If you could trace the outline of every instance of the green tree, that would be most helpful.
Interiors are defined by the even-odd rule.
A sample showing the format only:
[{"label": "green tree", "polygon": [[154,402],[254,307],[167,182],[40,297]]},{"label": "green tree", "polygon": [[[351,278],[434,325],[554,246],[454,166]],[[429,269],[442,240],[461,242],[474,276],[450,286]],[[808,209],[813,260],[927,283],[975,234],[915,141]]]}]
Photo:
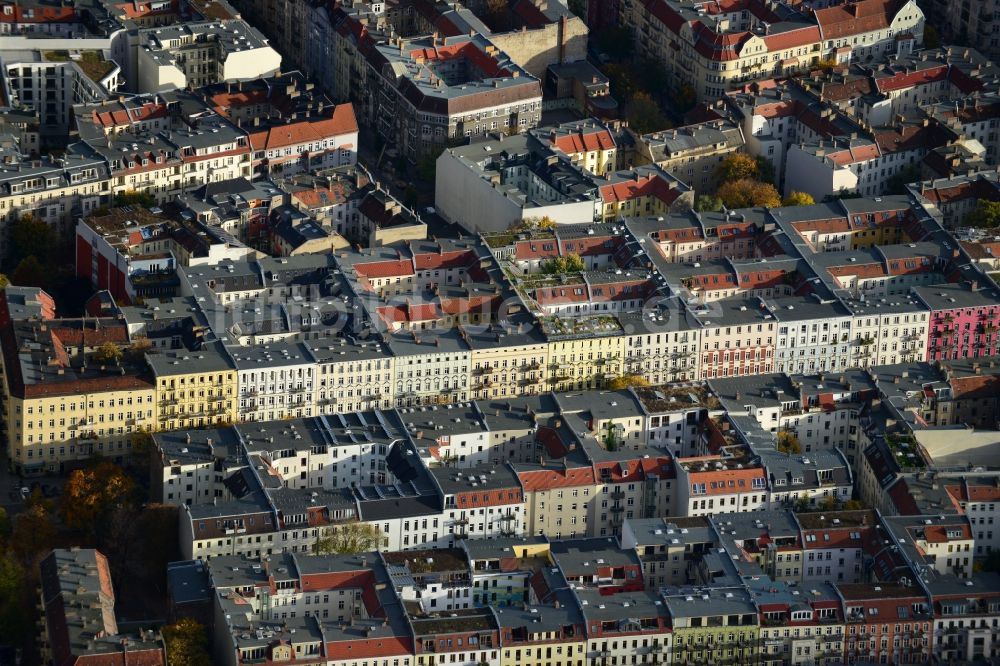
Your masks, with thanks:
[{"label": "green tree", "polygon": [[747,178],[724,183],[716,192],[727,208],[731,209],[758,206],[773,208],[780,207],[782,199],[773,185]]},{"label": "green tree", "polygon": [[[34,256],[40,263],[49,258],[56,245],[56,237],[52,228],[44,221],[34,218],[31,214],[26,214],[17,219],[11,226],[11,256],[23,259]],[[14,281],[19,287],[22,283]]]},{"label": "green tree", "polygon": [[633,387],[646,387],[650,386],[650,382],[640,375],[624,375],[609,379],[605,387],[610,390],[620,390]]},{"label": "green tree", "polygon": [[924,38],[923,45],[924,49],[935,49],[941,47],[941,41],[939,32],[929,21],[925,22],[923,37]]},{"label": "green tree", "polygon": [[581,257],[576,254],[570,253],[563,256],[555,257],[544,262],[540,266],[541,272],[545,274],[557,274],[577,272],[581,272],[585,270],[585,265]]},{"label": "green tree", "polygon": [[162,634],[166,650],[167,662],[172,666],[209,666],[213,663],[208,650],[208,638],[206,628],[201,624],[190,618],[184,618],[172,624],[163,627]]},{"label": "green tree", "polygon": [[774,184],[775,182],[774,166],[770,160],[763,156],[758,156],[755,158],[758,168],[758,172],[757,179],[763,182]]},{"label": "green tree", "polygon": [[127,206],[140,206],[148,209],[154,207],[156,204],[155,198],[150,194],[146,192],[142,192],[135,190],[127,190],[115,196],[114,205],[118,207]]},{"label": "green tree", "polygon": [[67,526],[94,535],[98,534],[106,527],[105,522],[115,508],[128,502],[134,489],[134,484],[119,466],[109,461],[101,461],[85,469],[73,470],[65,486],[60,507],[60,515]]},{"label": "green tree", "polygon": [[699,195],[696,200],[694,210],[702,212],[717,212],[722,210],[723,204],[722,199],[715,195]]},{"label": "green tree", "polygon": [[429,154],[424,154],[418,158],[416,168],[417,175],[421,180],[433,183],[435,179],[437,155]]},{"label": "green tree", "polygon": [[10,276],[11,281],[17,286],[46,287],[49,281],[49,274],[37,257],[33,255],[29,255],[20,260]]},{"label": "green tree", "polygon": [[811,205],[815,204],[814,198],[808,193],[793,191],[782,201],[782,206],[798,206]]},{"label": "green tree", "polygon": [[123,350],[115,343],[110,341],[100,345],[94,353],[94,360],[100,364],[119,364],[123,357]]},{"label": "green tree", "polygon": [[636,92],[626,104],[629,126],[639,134],[646,134],[669,129],[672,125],[651,95],[645,92]]},{"label": "green tree", "polygon": [[759,174],[759,167],[756,159],[745,153],[734,153],[723,159],[716,171],[716,175],[720,182],[725,183],[745,179],[757,179]]},{"label": "green tree", "polygon": [[921,180],[921,175],[920,168],[916,165],[909,165],[890,178],[886,183],[885,194],[903,195],[907,193],[906,185]]},{"label": "green tree", "polygon": [[23,605],[25,601],[25,588],[27,584],[26,572],[24,567],[10,552],[0,555],[0,643],[10,643],[19,642],[27,632],[31,630],[29,614],[25,612]]},{"label": "green tree", "polygon": [[996,228],[1000,223],[1000,202],[991,201],[984,199],[980,199],[976,208],[966,215],[964,221],[966,225],[983,228]]},{"label": "green tree", "polygon": [[326,533],[319,536],[314,544],[313,549],[316,554],[343,554],[369,552],[378,548],[382,538],[382,533],[375,525],[358,522],[354,522],[330,528]]},{"label": "green tree", "polygon": [[597,35],[595,42],[598,50],[615,59],[624,59],[630,57],[633,52],[633,40],[631,31],[625,27],[612,27],[602,29]]},{"label": "green tree", "polygon": [[800,454],[802,449],[798,436],[789,431],[782,431],[777,434],[776,443],[776,447],[779,452],[790,454]]}]

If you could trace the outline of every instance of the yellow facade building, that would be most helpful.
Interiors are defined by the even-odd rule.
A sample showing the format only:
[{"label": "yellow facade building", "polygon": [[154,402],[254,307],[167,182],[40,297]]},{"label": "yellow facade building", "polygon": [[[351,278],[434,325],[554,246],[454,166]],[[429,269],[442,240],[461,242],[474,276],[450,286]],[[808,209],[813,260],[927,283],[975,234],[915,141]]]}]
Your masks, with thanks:
[{"label": "yellow facade building", "polygon": [[220,346],[208,346],[200,351],[176,350],[148,354],[147,358],[154,374],[156,389],[156,418],[159,429],[170,430],[201,427],[236,422],[238,417],[238,375],[233,361]]},{"label": "yellow facade building", "polygon": [[[8,457],[14,469],[23,474],[64,471],[67,464],[98,455],[120,460],[129,454],[135,432],[154,428],[156,421],[153,383],[141,364],[128,354],[129,338],[125,327],[120,321],[109,319],[52,319],[40,314],[8,322],[0,339],[3,351],[3,391]],[[8,314],[5,295],[3,313]],[[53,307],[45,314],[55,314]]]}]

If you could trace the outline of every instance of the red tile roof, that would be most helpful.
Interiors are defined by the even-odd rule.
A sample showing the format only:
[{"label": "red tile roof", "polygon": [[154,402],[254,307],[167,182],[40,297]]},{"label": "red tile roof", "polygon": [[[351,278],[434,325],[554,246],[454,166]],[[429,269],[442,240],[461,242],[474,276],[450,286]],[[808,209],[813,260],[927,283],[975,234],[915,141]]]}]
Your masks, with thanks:
[{"label": "red tile roof", "polygon": [[821,30],[823,39],[830,40],[888,28],[901,5],[900,0],[863,0],[859,2],[847,3],[817,10],[814,13]]},{"label": "red tile roof", "polygon": [[526,493],[576,486],[591,486],[596,484],[593,468],[588,466],[568,469],[552,469],[521,471],[518,475]]}]

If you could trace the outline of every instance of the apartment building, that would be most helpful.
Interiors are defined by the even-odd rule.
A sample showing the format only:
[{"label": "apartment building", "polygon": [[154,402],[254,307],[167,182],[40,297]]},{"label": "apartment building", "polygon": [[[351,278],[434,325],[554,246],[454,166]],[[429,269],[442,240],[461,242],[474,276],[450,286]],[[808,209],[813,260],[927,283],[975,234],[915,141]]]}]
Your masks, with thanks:
[{"label": "apartment building", "polygon": [[272,75],[280,69],[282,59],[260,32],[241,19],[227,19],[199,22],[191,22],[140,29],[134,38],[128,76],[130,89],[145,93],[158,93],[192,86],[196,88],[228,81],[252,80]]},{"label": "apartment building", "polygon": [[[50,298],[42,292],[34,307],[19,306],[16,298],[3,298],[2,346],[4,357],[4,396],[8,458],[12,466],[23,474],[63,471],[67,464],[100,455],[120,461],[129,456],[136,433],[158,427],[154,380],[143,368],[141,359],[128,354],[131,340],[124,322],[114,318],[80,319],[55,318]],[[122,354],[118,357],[106,357],[99,349],[110,343]]]},{"label": "apartment building", "polygon": [[180,349],[156,351],[147,355],[146,360],[151,368],[156,390],[155,421],[158,427],[168,430],[200,427],[236,422],[239,412],[238,371],[232,358],[218,342],[195,350]]},{"label": "apartment building", "polygon": [[51,550],[39,564],[40,594],[38,609],[42,615],[41,632],[38,642],[42,658],[51,663],[74,663],[100,660],[113,661],[140,660],[144,663],[154,665],[167,664],[163,640],[153,631],[128,632],[119,630],[115,612],[116,599],[107,558],[97,550],[73,548]]},{"label": "apartment building", "polygon": [[212,227],[198,224],[186,225],[140,208],[115,208],[102,215],[93,215],[76,223],[75,238],[77,275],[88,280],[94,288],[108,290],[118,304],[125,305],[139,298],[158,295],[163,280],[176,281],[174,270],[179,266],[216,263],[223,260],[237,261],[247,258],[253,250],[223,234],[219,233]]},{"label": "apartment building", "polygon": [[309,417],[314,415],[317,364],[308,347],[302,342],[295,343],[253,346],[232,349],[230,353],[237,372],[237,384],[239,388],[239,418],[243,421],[270,421],[279,419]]},{"label": "apartment building", "polygon": [[[698,99],[713,99],[746,82],[789,75],[809,68],[822,61],[848,62],[853,59],[874,58],[922,43],[924,14],[914,1],[882,2],[863,1],[846,6],[814,7],[782,3],[774,7],[752,2],[742,2],[719,9],[709,3],[687,0],[656,0],[647,2],[621,3],[619,22],[631,30],[637,53],[663,64],[675,88],[689,87]],[[896,39],[912,35],[912,40]]]},{"label": "apartment building", "polygon": [[926,360],[960,359],[991,355],[995,353],[997,344],[996,329],[1000,309],[995,302],[996,293],[988,288],[979,288],[976,280],[962,284],[935,285],[931,287],[914,288],[915,295],[932,310],[928,325],[929,334]]},{"label": "apartment building", "polygon": [[107,164],[96,155],[74,154],[68,153],[61,159],[16,160],[6,166],[1,179],[3,195],[0,199],[0,254],[6,255],[10,250],[10,224],[26,214],[50,224],[61,236],[69,236],[77,218],[112,203],[112,188]]},{"label": "apartment building", "polygon": [[251,149],[246,135],[234,125],[215,113],[208,112],[204,104],[188,93],[167,93],[121,99],[93,105],[74,106],[74,115],[81,142],[73,145],[72,152],[104,161],[110,169],[110,190],[115,194],[136,190],[152,194],[159,203],[200,185],[251,176]]},{"label": "apartment building", "polygon": [[635,151],[637,164],[652,163],[673,174],[698,193],[713,193],[719,185],[717,173],[723,161],[732,154],[743,151],[745,143],[742,128],[732,121],[722,119],[714,121],[687,125],[675,129],[639,136]]},{"label": "apartment building", "polygon": [[104,50],[63,51],[40,51],[16,52],[4,57],[5,83],[7,98],[5,105],[37,113],[39,137],[45,146],[58,147],[70,132],[73,105],[102,102],[117,93],[122,83],[122,68],[113,60],[107,59]]}]

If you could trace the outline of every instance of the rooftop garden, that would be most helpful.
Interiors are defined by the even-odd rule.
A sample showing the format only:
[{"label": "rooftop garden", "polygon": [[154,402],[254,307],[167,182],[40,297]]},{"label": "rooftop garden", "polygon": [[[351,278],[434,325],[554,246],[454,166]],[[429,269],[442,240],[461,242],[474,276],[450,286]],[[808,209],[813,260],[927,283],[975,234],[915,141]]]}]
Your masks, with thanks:
[{"label": "rooftop garden", "polygon": [[915,468],[920,469],[927,466],[919,451],[916,443],[914,439],[911,435],[907,435],[892,433],[885,434],[885,441],[897,464],[902,468]]},{"label": "rooftop garden", "polygon": [[599,316],[590,316],[567,318],[555,316],[545,317],[539,320],[546,335],[557,337],[564,336],[568,337],[589,335],[594,336],[619,334],[622,329],[616,317],[603,315]]},{"label": "rooftop garden", "polygon": [[81,51],[77,54],[71,54],[66,50],[44,51],[45,60],[51,62],[66,62],[73,61],[79,66],[86,76],[96,83],[113,71],[116,65],[113,61],[105,60],[102,54],[95,50]]}]

